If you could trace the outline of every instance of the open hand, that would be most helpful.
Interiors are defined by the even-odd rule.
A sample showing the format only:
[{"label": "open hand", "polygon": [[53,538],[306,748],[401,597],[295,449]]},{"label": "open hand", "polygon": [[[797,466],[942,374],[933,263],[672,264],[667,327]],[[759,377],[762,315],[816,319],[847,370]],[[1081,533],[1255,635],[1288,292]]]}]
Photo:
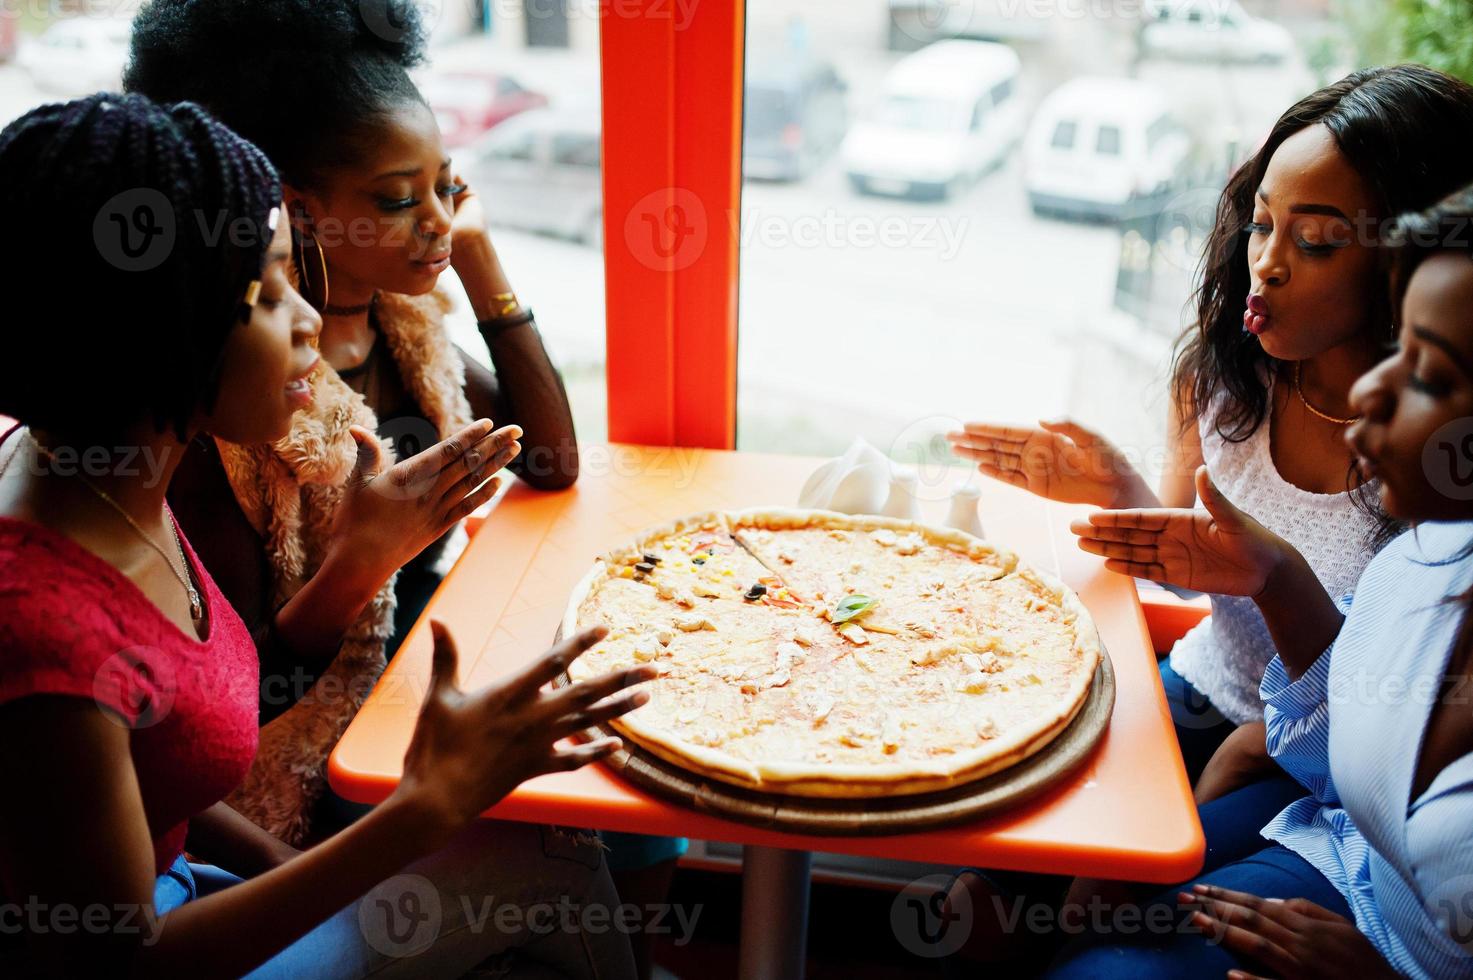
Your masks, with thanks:
[{"label": "open hand", "polygon": [[[1182,904],[1197,907],[1191,922],[1227,949],[1257,963],[1284,980],[1338,980],[1343,977],[1374,978],[1395,978],[1399,976],[1352,921],[1303,898],[1281,899],[1265,898],[1212,885],[1196,885],[1191,893],[1182,893],[1177,897]],[[1258,980],[1253,974],[1235,969],[1226,975],[1235,980]]]},{"label": "open hand", "polygon": [[1109,570],[1149,580],[1223,595],[1258,596],[1271,573],[1291,547],[1223,497],[1211,480],[1204,465],[1196,471],[1197,493],[1207,511],[1191,509],[1154,509],[1099,511],[1071,523],[1070,530],[1078,536],[1080,549],[1106,558]]},{"label": "open hand", "polygon": [[982,475],[1001,480],[1051,500],[1069,503],[1086,503],[1105,508],[1128,506],[1134,502],[1154,499],[1142,478],[1120,451],[1104,437],[1070,420],[1041,421],[1039,427],[1015,426],[989,422],[966,422],[963,431],[947,433],[955,454],[975,462]]},{"label": "open hand", "polygon": [[481,419],[416,455],[385,468],[382,447],[374,435],[358,425],[350,430],[358,445],[358,457],[336,517],[333,538],[339,556],[380,571],[385,579],[495,494],[500,484],[493,476],[519,454],[521,430],[514,424],[494,431],[490,419]]},{"label": "open hand", "polygon": [[649,700],[645,691],[619,692],[656,676],[654,665],[645,665],[574,683],[558,689],[543,689],[607,633],[603,626],[585,630],[560,643],[517,672],[478,691],[465,693],[457,687],[458,651],[445,625],[432,619],[434,646],[430,686],[405,758],[403,779],[395,793],[414,794],[436,818],[440,832],[451,835],[527,779],[547,773],[577,769],[614,751],[622,744],[617,738],[559,747],[558,740],[631,711]]}]

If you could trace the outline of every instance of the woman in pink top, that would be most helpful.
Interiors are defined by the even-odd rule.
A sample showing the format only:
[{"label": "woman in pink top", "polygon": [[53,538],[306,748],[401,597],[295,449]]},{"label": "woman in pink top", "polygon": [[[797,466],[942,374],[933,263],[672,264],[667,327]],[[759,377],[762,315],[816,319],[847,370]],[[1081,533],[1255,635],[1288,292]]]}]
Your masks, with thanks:
[{"label": "woman in pink top", "polygon": [[[252,640],[172,521],[164,495],[186,443],[200,431],[240,442],[274,441],[308,397],[320,319],[286,280],[291,245],[277,176],[260,152],[189,102],[165,110],[139,95],[103,95],[35,109],[0,132],[0,208],[13,221],[3,264],[15,282],[51,303],[50,321],[11,332],[0,368],[0,412],[22,420],[0,443],[0,745],[0,780],[13,794],[0,813],[0,882],[8,926],[21,922],[22,946],[8,927],[0,937],[0,972],[325,976],[457,975],[481,965],[575,976],[632,974],[627,936],[597,925],[612,919],[564,912],[616,901],[598,852],[556,829],[476,821],[479,814],[527,777],[580,766],[616,748],[616,739],[569,748],[555,744],[565,735],[639,706],[647,695],[623,690],[651,676],[647,667],[550,692],[543,686],[603,634],[580,634],[505,681],[473,694],[456,688],[456,647],[437,623],[432,676],[398,789],[371,815],[301,855],[230,813],[219,801],[245,774],[257,745],[257,672]],[[485,419],[464,438],[382,475],[360,473],[362,493],[411,486],[450,519],[479,498],[492,461],[476,450],[492,429]],[[185,844],[222,868],[186,863]]]}]

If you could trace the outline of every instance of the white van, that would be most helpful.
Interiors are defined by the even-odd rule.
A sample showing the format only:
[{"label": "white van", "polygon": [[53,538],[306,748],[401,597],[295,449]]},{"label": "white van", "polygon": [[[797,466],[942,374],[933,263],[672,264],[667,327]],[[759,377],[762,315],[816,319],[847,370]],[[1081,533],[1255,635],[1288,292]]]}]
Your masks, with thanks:
[{"label": "white van", "polygon": [[1143,201],[1169,192],[1181,177],[1191,152],[1191,137],[1172,120],[1165,97],[1148,83],[1126,78],[1080,77],[1063,84],[1045,99],[1035,114],[1025,142],[1024,182],[1034,213],[1112,219],[1129,216]]},{"label": "white van", "polygon": [[1194,61],[1280,63],[1293,56],[1296,47],[1292,34],[1280,24],[1249,15],[1236,0],[1147,0],[1141,14],[1146,20],[1141,33],[1142,46],[1151,55]]},{"label": "white van", "polygon": [[853,127],[841,147],[842,164],[856,192],[888,195],[945,198],[959,191],[1002,160],[1020,138],[1025,121],[1017,89],[1020,64],[1017,54],[1007,45],[983,41],[945,40],[931,44],[896,63],[884,80],[881,98],[868,117]]}]

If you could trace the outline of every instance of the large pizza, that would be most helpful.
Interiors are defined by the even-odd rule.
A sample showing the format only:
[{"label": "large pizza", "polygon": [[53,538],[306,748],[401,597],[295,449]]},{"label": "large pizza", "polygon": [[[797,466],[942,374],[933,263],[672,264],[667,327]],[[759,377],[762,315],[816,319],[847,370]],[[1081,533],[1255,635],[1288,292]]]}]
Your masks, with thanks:
[{"label": "large pizza", "polygon": [[621,735],[670,763],[710,778],[762,791],[812,797],[883,797],[939,790],[998,772],[1037,752],[1064,730],[1085,701],[1101,655],[1095,624],[1075,594],[1055,578],[1021,563],[1015,554],[964,533],[896,519],[809,510],[766,509],[693,515],[652,531],[601,558],[574,591],[562,626],[565,633],[603,623],[609,634],[570,667],[573,680],[651,662],[659,668],[648,703],[609,724]]}]

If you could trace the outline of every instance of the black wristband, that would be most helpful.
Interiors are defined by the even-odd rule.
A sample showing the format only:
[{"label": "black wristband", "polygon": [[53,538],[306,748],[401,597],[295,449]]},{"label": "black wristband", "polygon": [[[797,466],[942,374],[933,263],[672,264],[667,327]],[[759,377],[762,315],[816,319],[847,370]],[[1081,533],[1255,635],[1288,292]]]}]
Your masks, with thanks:
[{"label": "black wristband", "polygon": [[484,338],[488,341],[511,328],[534,322],[534,315],[530,308],[523,307],[518,312],[492,319],[478,321],[477,325]]}]

